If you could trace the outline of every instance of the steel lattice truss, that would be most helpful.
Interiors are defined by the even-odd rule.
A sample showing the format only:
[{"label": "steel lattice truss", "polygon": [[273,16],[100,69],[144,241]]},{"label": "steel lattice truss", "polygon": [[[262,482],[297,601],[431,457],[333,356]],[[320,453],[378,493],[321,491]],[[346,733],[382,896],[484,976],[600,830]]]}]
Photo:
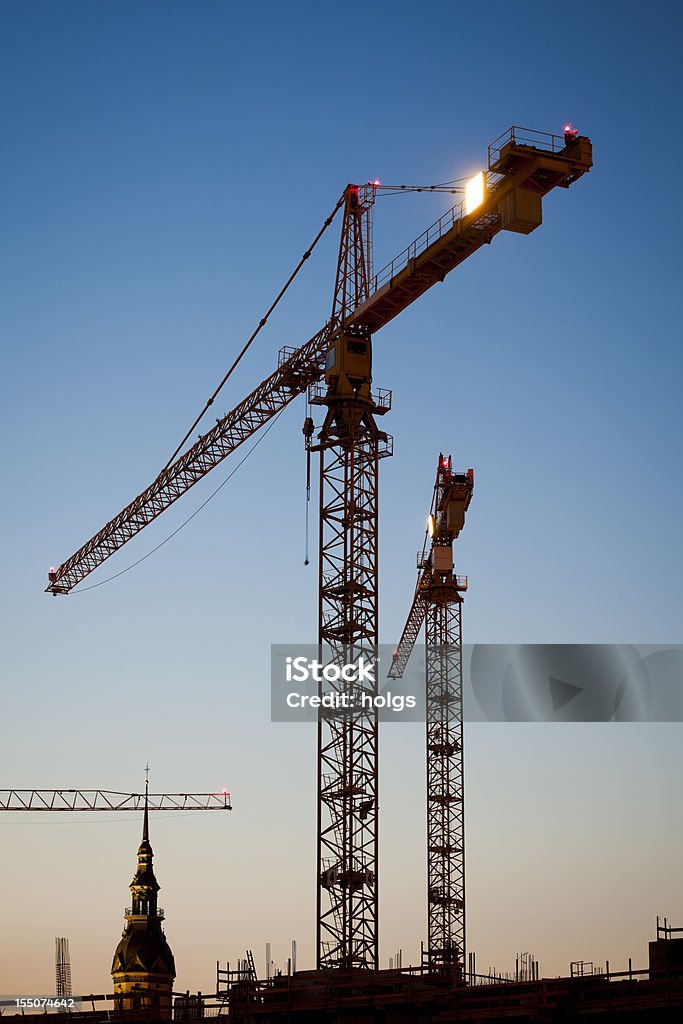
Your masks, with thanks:
[{"label": "steel lattice truss", "polygon": [[336,326],[341,327],[354,311],[358,309],[368,298],[369,290],[371,238],[371,211],[375,198],[373,187],[349,185],[346,192],[347,202],[344,223],[341,234],[334,294],[332,322]]},{"label": "steel lattice truss", "polygon": [[464,519],[473,491],[474,472],[453,473],[451,458],[440,453],[430,511],[429,528],[417,563],[419,574],[413,601],[388,676],[399,679],[403,674],[424,620],[426,637],[426,701],[428,942],[425,957],[427,969],[436,973],[448,969],[461,976],[464,967],[465,935],[463,746],[461,624],[462,595],[467,588],[467,578],[454,575],[452,545],[464,525]]},{"label": "steel lattice truss", "polygon": [[[334,688],[361,706],[351,711],[321,716],[319,724],[319,885],[318,940],[319,967],[377,967],[377,758],[378,728],[374,697],[378,691],[376,682],[340,683]],[[322,452],[321,492],[320,595],[320,640],[331,649],[334,662],[354,663],[362,656],[371,664],[377,651],[377,508],[378,440],[366,429],[355,443],[333,445]],[[373,700],[372,707],[362,708],[363,698]],[[327,891],[330,906],[325,907],[323,889]]]},{"label": "steel lattice truss", "polygon": [[431,970],[454,965],[464,971],[465,945],[464,829],[463,729],[462,702],[461,600],[446,603],[429,603],[426,618],[426,711],[427,771],[428,955]]},{"label": "steel lattice truss", "polygon": [[47,589],[54,593],[66,593],[159,515],[309,386],[321,378],[330,329],[330,323],[298,350],[282,350],[279,368],[157,477],[149,487],[140,494],[82,547],[61,565]]},{"label": "steel lattice truss", "polygon": [[[145,793],[131,794],[99,790],[70,790],[0,790],[0,811],[138,811],[145,807]],[[230,793],[222,792],[218,794],[148,794],[148,806],[151,811],[201,810],[231,810]]]},{"label": "steel lattice truss", "polygon": [[431,568],[428,562],[418,582],[412,605],[400,640],[393,655],[393,661],[387,677],[398,679],[402,678],[425,619],[427,604],[426,590],[431,574]]},{"label": "steel lattice truss", "polygon": [[[319,641],[324,659],[340,666],[364,662],[374,666],[378,636],[378,468],[380,455],[389,453],[374,420],[376,405],[370,391],[371,340],[368,332],[359,331],[347,338],[342,331],[326,378],[327,392],[317,401],[328,408],[320,437]],[[349,705],[320,714],[318,730],[318,904],[317,909],[318,967],[378,967],[378,915],[377,858],[378,814],[377,783],[378,720],[375,702],[377,678],[371,680],[339,681],[329,688],[348,699]],[[348,186],[331,321],[343,328],[348,312],[368,295],[366,255],[369,210],[374,197],[361,197],[356,186]],[[355,347],[363,353],[359,364],[348,360]]]}]

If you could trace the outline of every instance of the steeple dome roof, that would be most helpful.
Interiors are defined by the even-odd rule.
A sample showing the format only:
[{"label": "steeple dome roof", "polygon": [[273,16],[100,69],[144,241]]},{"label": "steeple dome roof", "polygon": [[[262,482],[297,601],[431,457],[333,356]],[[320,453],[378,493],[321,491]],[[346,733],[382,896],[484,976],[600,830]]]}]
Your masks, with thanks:
[{"label": "steeple dome roof", "polygon": [[147,973],[158,979],[160,975],[168,977],[171,981],[176,976],[174,959],[161,925],[164,915],[157,905],[157,894],[160,888],[153,871],[153,852],[149,837],[148,782],[146,786],[142,838],[138,850],[138,862],[136,871],[130,885],[132,896],[132,906],[125,912],[126,927],[114,954],[111,972],[116,982],[121,975]]}]

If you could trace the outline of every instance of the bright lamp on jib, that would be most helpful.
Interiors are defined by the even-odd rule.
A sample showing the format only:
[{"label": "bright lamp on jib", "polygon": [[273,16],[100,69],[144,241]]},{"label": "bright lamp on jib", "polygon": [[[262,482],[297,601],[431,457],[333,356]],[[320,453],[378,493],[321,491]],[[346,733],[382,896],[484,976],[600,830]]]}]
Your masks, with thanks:
[{"label": "bright lamp on jib", "polygon": [[483,172],[480,172],[468,181],[465,188],[465,213],[470,214],[483,203],[484,199],[485,185]]}]

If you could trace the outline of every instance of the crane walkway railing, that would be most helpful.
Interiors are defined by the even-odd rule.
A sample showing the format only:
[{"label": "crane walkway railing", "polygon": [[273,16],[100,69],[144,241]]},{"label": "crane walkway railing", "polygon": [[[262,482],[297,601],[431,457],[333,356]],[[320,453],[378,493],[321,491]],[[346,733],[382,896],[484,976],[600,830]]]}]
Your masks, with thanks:
[{"label": "crane walkway railing", "polygon": [[465,206],[465,200],[462,199],[442,215],[400,253],[380,270],[372,279],[371,293],[377,291],[407,266],[410,260],[415,258],[447,232],[453,228],[454,224],[464,216]]},{"label": "crane walkway railing", "polygon": [[[376,274],[371,280],[371,292],[376,292],[385,284],[391,280],[413,260],[431,245],[454,227],[457,221],[462,220],[466,215],[466,200],[463,198],[443,214]],[[567,138],[563,135],[558,135],[512,126],[496,139],[488,148],[488,170],[485,174],[487,195],[493,193],[503,176],[493,169],[500,157],[503,148],[510,143],[529,146],[547,153],[560,154],[567,146]]]},{"label": "crane walkway railing", "polygon": [[558,154],[567,148],[567,136],[542,132],[517,126],[513,126],[504,132],[488,146],[488,162],[489,170],[497,163],[504,147],[511,143],[529,146],[546,152]]}]

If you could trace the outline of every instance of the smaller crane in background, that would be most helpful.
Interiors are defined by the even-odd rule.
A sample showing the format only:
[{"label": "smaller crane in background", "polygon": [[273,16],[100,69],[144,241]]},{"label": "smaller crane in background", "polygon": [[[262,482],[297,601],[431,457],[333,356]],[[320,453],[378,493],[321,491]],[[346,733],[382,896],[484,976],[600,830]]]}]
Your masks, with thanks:
[{"label": "smaller crane in background", "polygon": [[461,533],[474,488],[474,472],[458,473],[453,471],[451,457],[440,454],[425,540],[417,559],[418,579],[412,605],[389,672],[390,679],[402,677],[423,623],[426,629],[427,865],[428,944],[422,960],[430,972],[452,971],[458,979],[464,977],[465,959],[464,804],[461,620],[462,601],[469,581],[454,572],[453,542]]},{"label": "smaller crane in background", "polygon": [[136,811],[144,808],[147,798],[149,810],[159,811],[220,810],[232,810],[230,794],[227,790],[216,793],[167,794],[141,793],[128,794],[114,791],[65,789],[61,790],[15,790],[0,790],[0,811],[53,811],[57,812],[90,811]]}]

